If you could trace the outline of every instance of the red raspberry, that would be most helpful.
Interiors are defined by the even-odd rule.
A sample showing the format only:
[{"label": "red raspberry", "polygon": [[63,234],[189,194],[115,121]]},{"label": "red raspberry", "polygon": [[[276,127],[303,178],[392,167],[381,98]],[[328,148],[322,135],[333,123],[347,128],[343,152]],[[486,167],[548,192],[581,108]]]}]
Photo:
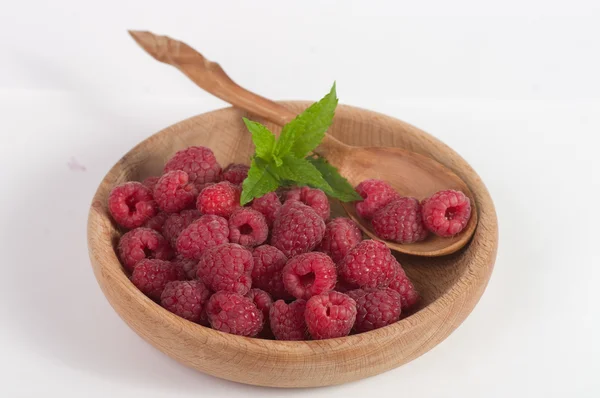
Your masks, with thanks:
[{"label": "red raspberry", "polygon": [[141,226],[148,220],[156,215],[158,211],[157,205],[150,190],[139,182],[127,182],[113,188],[108,197],[108,208],[114,220],[123,227],[130,229],[136,228]]},{"label": "red raspberry", "polygon": [[323,237],[325,230],[325,224],[322,218],[311,208],[297,201],[290,201],[285,203],[279,212],[277,217],[273,225],[272,233],[271,244],[279,249],[289,258],[299,254],[311,251],[319,244]]},{"label": "red raspberry", "polygon": [[200,281],[196,280],[190,281],[172,281],[167,283],[160,297],[162,306],[169,311],[181,317],[193,322],[200,322],[203,314],[203,310],[211,294],[208,288]]},{"label": "red raspberry", "polygon": [[205,187],[198,197],[196,205],[198,210],[203,214],[214,214],[228,219],[234,211],[240,207],[240,200],[241,190],[236,186],[226,181]]},{"label": "red raspberry", "polygon": [[[262,312],[263,316],[263,321],[264,325],[263,328],[263,332],[266,332],[265,328],[269,329],[269,312],[273,303],[271,296],[266,292],[260,289],[253,288],[244,296],[251,299],[258,309]],[[262,335],[267,333],[261,333]]]},{"label": "red raspberry", "polygon": [[237,243],[244,246],[251,247],[257,246],[265,242],[268,236],[269,230],[264,216],[258,211],[248,208],[239,208],[229,217],[229,240],[233,243]]},{"label": "red raspberry", "polygon": [[154,192],[154,189],[160,177],[156,176],[150,176],[152,177],[148,177],[143,181],[142,182],[143,185],[150,189],[151,192]]},{"label": "red raspberry", "polygon": [[356,321],[354,325],[354,330],[359,333],[365,332],[383,327],[398,321],[401,313],[401,297],[399,293],[391,289],[386,288],[381,290],[376,290],[368,292],[361,290],[348,292],[347,295],[351,297],[356,301],[357,311]]},{"label": "red raspberry", "polygon": [[334,289],[334,290],[342,293],[346,293],[353,290],[358,289],[359,289],[358,285],[349,283],[340,278],[338,278],[338,280]]},{"label": "red raspberry", "polygon": [[372,219],[372,224],[375,234],[379,237],[386,240],[405,244],[417,242],[423,240],[427,237],[428,233],[423,224],[421,210],[421,206],[415,198],[407,197],[403,197],[395,200],[376,212]]},{"label": "red raspberry", "polygon": [[402,267],[398,263],[397,267],[397,271],[396,275],[390,283],[389,288],[399,293],[401,297],[401,306],[403,312],[408,312],[414,310],[416,305],[420,299],[419,295],[414,286],[406,274]]},{"label": "red raspberry", "polygon": [[296,298],[308,300],[312,296],[331,291],[335,286],[337,278],[335,265],[329,256],[323,253],[317,252],[311,252],[298,255],[287,262],[283,270],[283,283],[287,291]]},{"label": "red raspberry", "polygon": [[189,279],[191,280],[196,278],[198,260],[194,259],[189,259],[184,257],[179,253],[176,258],[171,261],[176,265],[181,268],[186,275],[188,280]]},{"label": "red raspberry", "polygon": [[155,216],[146,221],[143,225],[143,227],[149,228],[161,233],[166,220],[169,216],[169,213],[163,212],[161,211]]},{"label": "red raspberry", "polygon": [[254,288],[249,290],[245,297],[250,298],[257,307],[263,314],[266,321],[268,319],[269,311],[273,303],[271,296],[266,292],[260,289]]},{"label": "red raspberry", "polygon": [[157,232],[151,229],[141,227],[130,231],[124,234],[120,239],[117,250],[122,263],[128,271],[133,271],[134,267],[136,263],[146,258],[164,260],[169,260],[173,255],[172,250],[165,238]]},{"label": "red raspberry", "polygon": [[372,291],[377,291],[377,289],[366,289],[368,290],[358,288],[356,289],[350,290],[345,292],[346,296],[347,295],[357,302],[358,302],[358,300],[369,292]]},{"label": "red raspberry", "polygon": [[189,181],[188,174],[180,170],[174,170],[163,175],[156,184],[154,191],[154,197],[160,209],[169,213],[175,213],[185,209],[194,203],[198,192],[194,184]]},{"label": "red raspberry", "polygon": [[355,222],[348,218],[339,217],[332,220],[326,224],[326,228],[323,239],[316,249],[329,255],[336,264],[343,259],[348,252],[362,240],[362,234]]},{"label": "red raspberry", "polygon": [[177,251],[182,255],[187,258],[199,260],[206,249],[220,245],[228,242],[229,229],[227,224],[227,220],[221,217],[213,215],[204,215],[185,228],[179,235],[176,242]]},{"label": "red raspberry", "polygon": [[283,284],[282,273],[284,267],[287,261],[287,257],[278,249],[269,245],[263,245],[256,248],[253,252],[254,266],[251,274],[254,287],[261,289],[269,293],[276,299],[291,299],[292,297],[285,289]]},{"label": "red raspberry", "polygon": [[306,304],[305,318],[308,330],[313,339],[326,339],[347,336],[351,330],[356,318],[357,313],[356,302],[348,296],[338,292],[333,291],[311,297]]},{"label": "red raspberry", "polygon": [[357,193],[364,199],[356,203],[356,208],[357,212],[362,218],[367,219],[372,218],[376,211],[384,207],[393,200],[397,199],[401,197],[387,182],[375,179],[371,179],[361,182],[356,188]]},{"label": "red raspberry", "polygon": [[164,168],[165,173],[175,170],[181,170],[187,173],[189,177],[189,181],[196,185],[199,191],[203,184],[219,181],[221,177],[221,167],[218,163],[211,149],[204,147],[192,146],[185,149],[178,151],[166,164]]},{"label": "red raspberry", "polygon": [[263,326],[263,314],[250,299],[239,294],[225,291],[221,291],[212,295],[207,304],[207,313],[209,321],[213,328],[219,331],[244,336],[256,336],[261,330]]},{"label": "red raspberry", "polygon": [[274,336],[278,340],[298,341],[303,340],[308,340],[307,328],[305,318],[306,300],[298,299],[287,305],[284,300],[279,300],[273,303],[269,314],[270,322],[270,326]]},{"label": "red raspberry", "polygon": [[259,211],[260,213],[264,215],[267,222],[268,227],[271,228],[279,210],[283,207],[279,198],[275,192],[271,192],[266,194],[259,198],[254,199],[251,205],[252,209]]},{"label": "red raspberry", "polygon": [[424,200],[422,205],[423,221],[427,229],[436,234],[443,237],[450,237],[459,233],[466,227],[471,215],[471,207],[470,200],[463,192],[452,190],[445,190],[436,193],[428,199]]},{"label": "red raspberry", "polygon": [[253,264],[252,252],[237,244],[228,243],[222,245],[206,249],[198,264],[197,273],[197,277],[203,281],[212,291],[226,291],[235,292],[242,295],[246,294],[249,290],[252,282],[251,275]]},{"label": "red raspberry", "polygon": [[364,240],[354,247],[338,265],[339,274],[346,282],[368,288],[375,288],[386,287],[396,275],[397,263],[390,250],[384,243],[373,240]]},{"label": "red raspberry", "polygon": [[179,214],[175,213],[170,215],[167,219],[164,224],[162,233],[165,238],[169,241],[172,247],[176,248],[176,243],[180,233],[188,226],[194,221],[201,217],[201,213],[196,210],[182,210]]},{"label": "red raspberry", "polygon": [[226,167],[224,171],[222,176],[224,180],[236,185],[242,184],[242,183],[247,177],[249,169],[249,166],[242,164],[234,164],[232,163]]},{"label": "red raspberry", "polygon": [[160,300],[161,295],[167,283],[173,281],[181,280],[185,278],[180,269],[170,262],[156,259],[143,259],[137,263],[133,271],[131,278],[132,283],[141,291],[150,298],[154,300]]},{"label": "red raspberry", "polygon": [[286,201],[292,200],[296,200],[301,202],[312,208],[320,216],[326,221],[330,215],[330,203],[325,193],[321,190],[304,186],[304,187],[294,189],[287,192]]}]

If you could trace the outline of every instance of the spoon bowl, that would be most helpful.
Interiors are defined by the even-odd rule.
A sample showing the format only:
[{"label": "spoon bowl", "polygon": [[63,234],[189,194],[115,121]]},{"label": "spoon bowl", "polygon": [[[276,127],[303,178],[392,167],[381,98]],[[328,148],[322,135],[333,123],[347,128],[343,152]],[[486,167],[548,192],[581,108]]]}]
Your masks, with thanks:
[{"label": "spoon bowl", "polygon": [[[323,140],[314,151],[324,156],[345,177],[354,185],[368,178],[378,178],[386,181],[405,196],[411,196],[421,200],[441,190],[454,189],[463,191],[471,200],[472,216],[466,228],[452,238],[441,238],[431,234],[426,240],[411,244],[400,244],[376,238],[369,222],[358,217],[352,204],[344,203],[343,206],[347,213],[367,235],[383,242],[393,250],[408,254],[431,257],[454,253],[469,242],[477,225],[477,215],[475,198],[468,185],[449,169],[435,160],[406,150],[387,146],[371,147],[354,146],[343,143],[330,134],[326,134]],[[186,44],[166,36],[159,36],[149,32],[139,31],[129,31],[131,35],[142,48],[158,61],[171,65],[177,68],[203,89],[239,108],[282,126],[293,119],[297,114],[284,106],[249,91],[236,84],[217,63],[208,60],[194,49]]]},{"label": "spoon bowl", "polygon": [[465,229],[458,235],[448,238],[444,238],[431,234],[423,241],[410,244],[401,244],[383,240],[376,236],[369,221],[363,219],[359,216],[353,203],[341,203],[349,217],[354,220],[368,237],[385,242],[393,250],[411,255],[428,256],[438,256],[452,253],[464,246],[466,237],[471,237],[477,225],[477,211],[473,194],[461,178],[444,166],[428,157],[399,148],[381,147],[361,147],[359,151],[349,151],[342,164],[338,165],[339,170],[350,182],[354,186],[367,179],[372,178],[379,179],[389,182],[392,187],[403,196],[411,196],[420,200],[424,199],[441,190],[450,189],[462,191],[469,197],[472,205],[472,215]]}]

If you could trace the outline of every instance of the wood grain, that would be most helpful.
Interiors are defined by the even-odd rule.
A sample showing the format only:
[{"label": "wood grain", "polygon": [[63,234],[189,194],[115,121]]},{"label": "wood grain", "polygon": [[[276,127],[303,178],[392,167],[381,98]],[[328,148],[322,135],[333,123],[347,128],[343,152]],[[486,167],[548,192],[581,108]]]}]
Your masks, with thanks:
[{"label": "wood grain", "polygon": [[[370,222],[359,217],[351,203],[343,205],[349,216],[354,219],[366,234],[385,243],[393,250],[408,254],[424,256],[439,256],[451,254],[462,248],[471,238],[477,225],[477,204],[468,185],[452,171],[433,159],[402,148],[379,146],[370,142],[365,145],[350,145],[339,140],[331,134],[327,133],[315,152],[325,157],[334,166],[355,186],[365,179],[374,178],[385,180],[404,196],[411,196],[421,200],[426,198],[441,190],[454,189],[464,192],[471,199],[472,215],[465,229],[451,238],[444,238],[431,234],[423,241],[411,244],[401,244],[380,239],[374,233]],[[219,64],[210,61],[187,44],[169,37],[141,31],[129,31],[131,35],[141,47],[158,61],[174,66],[182,72],[201,88],[239,108],[282,126],[294,118],[296,113],[277,103],[247,90],[235,83],[224,71]]]},{"label": "wood grain", "polygon": [[[324,341],[284,342],[247,338],[221,333],[184,320],[168,312],[144,296],[130,281],[120,265],[114,250],[121,234],[108,215],[106,201],[111,188],[124,181],[137,180],[160,173],[166,160],[178,150],[191,145],[204,145],[213,148],[219,162],[223,165],[233,162],[246,163],[253,149],[250,138],[240,118],[249,114],[234,108],[228,108],[193,117],[161,131],[139,144],[124,156],[109,172],[99,186],[89,213],[88,236],[89,253],[95,275],[102,290],[113,307],[126,323],[142,337],[164,353],[186,365],[218,377],[249,384],[284,387],[310,387],[343,383],[375,375],[411,361],[440,343],[466,318],[478,301],[488,282],[494,265],[498,242],[497,219],[492,199],[480,178],[460,156],[438,140],[418,129],[394,118],[361,109],[340,105],[329,133],[348,145],[399,147],[430,157],[456,173],[470,188],[477,207],[479,221],[472,240],[462,249],[452,255],[440,257],[419,257],[401,254],[397,256],[423,297],[420,311],[392,325],[368,333]],[[304,102],[280,103],[296,114],[309,104]],[[278,130],[277,124],[258,119],[272,129]]]}]

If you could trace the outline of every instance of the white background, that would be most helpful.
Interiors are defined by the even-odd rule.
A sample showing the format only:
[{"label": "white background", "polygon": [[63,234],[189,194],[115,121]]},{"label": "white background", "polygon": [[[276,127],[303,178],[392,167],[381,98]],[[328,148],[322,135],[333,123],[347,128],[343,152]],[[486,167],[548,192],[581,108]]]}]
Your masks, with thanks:
[{"label": "white background", "polygon": [[[58,396],[63,397],[270,397],[280,396],[343,397],[599,397],[600,316],[600,210],[600,155],[600,2],[588,1],[301,1],[79,1],[55,0],[51,1],[3,1],[0,10],[0,262],[0,397]],[[491,282],[478,306],[458,330],[435,349],[407,365],[377,377],[337,387],[308,390],[285,390],[251,387],[216,379],[183,367],[142,341],[114,313],[96,284],[87,256],[85,226],[89,202],[102,176],[129,148],[149,135],[184,118],[226,105],[195,87],[176,70],[151,59],[126,35],[126,29],[146,29],[184,40],[223,66],[236,81],[270,98],[317,100],[336,79],[341,102],[379,111],[406,120],[434,134],[462,154],[482,176],[496,202],[500,227],[500,249]]]}]

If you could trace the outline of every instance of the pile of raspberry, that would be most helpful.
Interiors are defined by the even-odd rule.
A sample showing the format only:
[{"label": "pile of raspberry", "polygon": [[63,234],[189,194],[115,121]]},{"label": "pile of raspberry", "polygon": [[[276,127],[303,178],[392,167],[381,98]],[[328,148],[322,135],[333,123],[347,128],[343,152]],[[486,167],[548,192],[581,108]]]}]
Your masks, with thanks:
[{"label": "pile of raspberry", "polygon": [[289,340],[327,339],[370,331],[393,323],[415,311],[420,298],[404,270],[385,244],[374,240],[365,240],[358,226],[348,218],[330,218],[330,202],[321,190],[305,187],[267,194],[242,207],[240,203],[241,185],[248,172],[248,166],[233,163],[223,170],[208,147],[190,147],[176,153],[166,164],[162,175],[148,178],[142,182],[127,182],[113,188],[108,199],[108,207],[113,219],[124,231],[117,248],[118,257],[132,281],[146,296],[174,314],[196,323],[232,334],[270,339]]},{"label": "pile of raspberry", "polygon": [[374,179],[362,181],[355,189],[364,200],[356,202],[356,210],[359,216],[366,220],[370,220],[373,231],[379,238],[403,244],[414,243],[426,239],[430,232],[441,237],[451,237],[461,232],[466,226],[471,216],[471,208],[470,199],[462,192],[454,190],[446,190],[440,191],[420,202],[415,198],[402,196],[397,192],[385,181]]}]

